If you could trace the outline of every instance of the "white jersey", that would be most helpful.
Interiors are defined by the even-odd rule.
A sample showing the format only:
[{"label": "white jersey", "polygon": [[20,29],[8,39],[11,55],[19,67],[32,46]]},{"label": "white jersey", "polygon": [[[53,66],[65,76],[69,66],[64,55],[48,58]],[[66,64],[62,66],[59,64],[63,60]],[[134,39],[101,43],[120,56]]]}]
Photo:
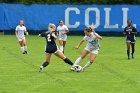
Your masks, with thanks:
[{"label": "white jersey", "polygon": [[96,33],[96,35],[94,35],[93,32],[91,36],[86,36],[82,39],[85,40],[88,42],[86,46],[86,50],[87,49],[91,51],[95,50],[99,50],[100,47],[97,36],[95,36],[99,34]]},{"label": "white jersey", "polygon": [[27,31],[25,26],[21,26],[19,24],[16,28],[16,30],[18,33],[18,38],[24,38],[25,37],[24,32]]},{"label": "white jersey", "polygon": [[69,29],[68,28],[66,25],[60,26],[60,24],[57,28],[58,33],[59,31],[59,37],[58,35],[59,39],[64,40],[68,39],[67,38],[67,34],[62,35],[62,32],[64,32]]}]

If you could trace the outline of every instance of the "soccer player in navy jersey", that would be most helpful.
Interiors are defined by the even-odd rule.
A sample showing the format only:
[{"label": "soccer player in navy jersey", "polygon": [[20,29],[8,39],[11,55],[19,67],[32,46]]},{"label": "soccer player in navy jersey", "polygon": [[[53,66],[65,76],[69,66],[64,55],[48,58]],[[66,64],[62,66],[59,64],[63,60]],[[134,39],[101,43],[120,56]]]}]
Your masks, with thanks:
[{"label": "soccer player in navy jersey", "polygon": [[126,39],[127,51],[127,55],[129,60],[130,58],[130,46],[132,49],[132,59],[134,59],[135,45],[136,40],[135,36],[137,33],[137,31],[135,27],[133,26],[132,25],[132,20],[128,19],[127,21],[127,25],[124,30],[124,35],[126,35]]},{"label": "soccer player in navy jersey", "polygon": [[57,35],[56,26],[53,24],[49,24],[48,31],[44,33],[39,34],[39,36],[47,38],[46,39],[46,44],[47,42],[46,47],[46,51],[45,49],[46,55],[46,60],[42,65],[41,67],[40,65],[40,72],[43,72],[43,69],[50,63],[50,59],[53,52],[57,57],[58,57],[62,59],[65,63],[67,63],[72,66],[73,64],[70,59],[69,59],[66,57],[65,56],[61,50],[59,50],[57,46],[55,41],[57,37]]}]

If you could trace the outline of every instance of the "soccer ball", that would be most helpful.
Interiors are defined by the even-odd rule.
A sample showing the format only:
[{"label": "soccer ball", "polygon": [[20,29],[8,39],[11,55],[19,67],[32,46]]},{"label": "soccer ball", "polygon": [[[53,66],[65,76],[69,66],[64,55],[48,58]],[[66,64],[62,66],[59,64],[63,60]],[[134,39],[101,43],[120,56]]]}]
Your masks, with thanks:
[{"label": "soccer ball", "polygon": [[83,68],[79,65],[74,65],[74,67],[73,65],[71,69],[76,72],[80,72],[82,69]]}]

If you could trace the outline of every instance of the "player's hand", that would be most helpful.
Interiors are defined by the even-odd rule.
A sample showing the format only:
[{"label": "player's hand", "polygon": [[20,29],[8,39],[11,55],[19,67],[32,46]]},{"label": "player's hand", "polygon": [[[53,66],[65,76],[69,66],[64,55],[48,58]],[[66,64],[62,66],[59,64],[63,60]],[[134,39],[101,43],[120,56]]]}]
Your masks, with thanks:
[{"label": "player's hand", "polygon": [[40,37],[42,35],[40,34],[37,36]]},{"label": "player's hand", "polygon": [[79,49],[79,46],[75,46],[75,49]]},{"label": "player's hand", "polygon": [[62,32],[62,35],[66,34],[64,33],[66,32]]},{"label": "player's hand", "polygon": [[27,31],[26,34],[27,35],[29,35]]}]

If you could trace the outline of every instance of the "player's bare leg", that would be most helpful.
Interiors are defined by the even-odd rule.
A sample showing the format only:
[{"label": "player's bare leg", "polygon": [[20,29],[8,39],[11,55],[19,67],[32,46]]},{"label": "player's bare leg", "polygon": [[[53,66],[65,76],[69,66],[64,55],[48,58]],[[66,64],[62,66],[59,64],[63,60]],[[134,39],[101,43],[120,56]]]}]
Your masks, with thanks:
[{"label": "player's bare leg", "polygon": [[46,60],[42,65],[41,67],[40,65],[40,71],[38,72],[43,72],[43,68],[44,68],[49,65],[51,57],[51,54],[47,53],[46,53],[45,57],[46,55]]},{"label": "player's bare leg", "polygon": [[129,42],[125,43],[127,44],[127,51],[128,61],[130,58],[130,47],[131,43]]},{"label": "player's bare leg", "polygon": [[82,59],[84,59],[89,53],[89,51],[85,50],[83,50],[82,55],[75,61],[74,65],[78,65]]},{"label": "player's bare leg", "polygon": [[67,41],[63,41],[63,53],[64,53],[66,42]]},{"label": "player's bare leg", "polygon": [[83,71],[93,63],[96,57],[96,54],[92,53],[90,55],[90,61],[88,61],[82,69]]},{"label": "player's bare leg", "polygon": [[24,54],[24,48],[23,41],[19,41],[20,47],[23,54]]},{"label": "player's bare leg", "polygon": [[59,49],[55,54],[55,55],[63,60],[64,60],[64,62],[70,65],[73,65],[72,61],[64,56],[64,55]]},{"label": "player's bare leg", "polygon": [[27,48],[26,41],[27,40],[23,39],[23,45],[25,54],[27,54]]},{"label": "player's bare leg", "polygon": [[63,44],[63,40],[59,40],[60,48],[60,49],[63,53],[64,49]]}]

